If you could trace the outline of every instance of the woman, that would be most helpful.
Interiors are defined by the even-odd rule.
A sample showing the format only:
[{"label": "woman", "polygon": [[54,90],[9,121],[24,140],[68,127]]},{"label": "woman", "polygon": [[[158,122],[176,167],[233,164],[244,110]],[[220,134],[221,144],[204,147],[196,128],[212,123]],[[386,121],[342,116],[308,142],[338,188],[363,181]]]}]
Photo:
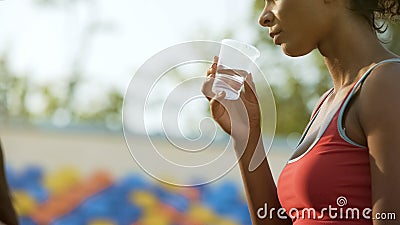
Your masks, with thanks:
[{"label": "woman", "polygon": [[11,225],[17,225],[18,223],[17,217],[14,210],[11,202],[9,189],[7,185],[4,168],[4,164],[2,150],[0,145],[0,225],[2,224]]},{"label": "woman", "polygon": [[365,225],[400,224],[400,151],[400,99],[400,58],[383,47],[376,34],[385,28],[377,25],[375,20],[377,16],[395,17],[400,15],[399,0],[267,0],[259,20],[260,25],[269,29],[269,33],[276,45],[280,45],[285,54],[293,57],[306,55],[316,48],[324,59],[333,81],[333,87],[322,96],[313,113],[310,121],[296,150],[285,166],[280,175],[276,186],[272,177],[269,165],[265,155],[262,164],[253,171],[248,170],[252,155],[263,150],[261,137],[260,116],[258,101],[250,73],[246,78],[245,89],[238,101],[224,100],[225,93],[212,93],[211,88],[216,71],[218,58],[214,58],[214,63],[207,73],[207,77],[202,90],[210,101],[212,116],[233,139],[235,151],[240,154],[244,151],[239,160],[240,167],[253,224],[336,225]]}]

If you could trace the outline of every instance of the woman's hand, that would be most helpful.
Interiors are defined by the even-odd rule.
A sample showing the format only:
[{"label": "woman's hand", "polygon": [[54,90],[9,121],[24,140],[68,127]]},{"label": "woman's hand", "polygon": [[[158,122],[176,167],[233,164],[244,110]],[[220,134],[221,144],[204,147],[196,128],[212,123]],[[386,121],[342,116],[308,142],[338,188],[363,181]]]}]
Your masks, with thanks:
[{"label": "woman's hand", "polygon": [[223,130],[233,137],[234,140],[239,141],[247,141],[252,137],[259,138],[261,131],[260,120],[261,120],[259,104],[251,74],[247,74],[244,84],[244,92],[240,93],[240,98],[236,100],[228,100],[224,99],[226,92],[218,93],[213,93],[212,88],[217,70],[218,57],[214,57],[213,64],[207,72],[207,77],[203,85],[202,90],[203,93],[210,102],[211,113],[214,120],[220,125]]}]

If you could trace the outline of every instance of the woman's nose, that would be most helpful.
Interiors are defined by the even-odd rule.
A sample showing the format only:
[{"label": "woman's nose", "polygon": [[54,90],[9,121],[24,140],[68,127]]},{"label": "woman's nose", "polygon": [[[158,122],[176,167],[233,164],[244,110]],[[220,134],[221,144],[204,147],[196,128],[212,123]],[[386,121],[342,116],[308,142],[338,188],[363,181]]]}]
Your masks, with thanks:
[{"label": "woman's nose", "polygon": [[272,22],[274,18],[274,17],[273,13],[269,10],[264,9],[264,10],[260,16],[259,19],[259,24],[264,27],[268,27],[272,26]]}]

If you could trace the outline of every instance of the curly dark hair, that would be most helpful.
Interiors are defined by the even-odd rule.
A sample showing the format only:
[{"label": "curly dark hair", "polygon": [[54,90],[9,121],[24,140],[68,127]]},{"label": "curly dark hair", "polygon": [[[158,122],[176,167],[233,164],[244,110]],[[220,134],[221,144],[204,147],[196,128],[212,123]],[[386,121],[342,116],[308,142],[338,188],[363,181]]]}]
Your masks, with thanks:
[{"label": "curly dark hair", "polygon": [[350,0],[350,9],[363,17],[367,20],[369,24],[376,32],[381,33],[385,32],[388,26],[384,24],[386,23],[378,24],[376,19],[387,19],[390,21],[398,20],[400,15],[400,0]]}]

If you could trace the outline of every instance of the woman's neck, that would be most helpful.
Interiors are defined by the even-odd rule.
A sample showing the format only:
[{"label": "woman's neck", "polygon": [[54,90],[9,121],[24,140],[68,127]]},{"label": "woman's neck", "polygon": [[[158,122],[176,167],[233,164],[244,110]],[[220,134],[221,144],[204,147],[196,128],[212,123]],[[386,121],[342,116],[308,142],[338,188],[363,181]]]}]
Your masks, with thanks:
[{"label": "woman's neck", "polygon": [[335,91],[337,91],[350,85],[360,78],[361,75],[367,71],[369,67],[384,59],[396,57],[395,55],[383,47],[380,42],[374,31],[364,24],[357,24],[341,26],[339,22],[337,28],[325,40],[321,42],[318,48],[324,59],[332,78]]}]

